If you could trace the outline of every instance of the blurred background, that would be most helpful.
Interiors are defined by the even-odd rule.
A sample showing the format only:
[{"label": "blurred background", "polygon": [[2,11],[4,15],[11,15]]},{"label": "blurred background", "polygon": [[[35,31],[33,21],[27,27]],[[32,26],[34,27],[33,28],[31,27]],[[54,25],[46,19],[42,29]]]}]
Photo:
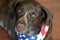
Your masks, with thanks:
[{"label": "blurred background", "polygon": [[[37,1],[42,5],[48,9],[49,9],[49,11],[53,14],[53,18],[52,25],[53,25],[52,32],[52,36],[53,40],[60,40],[60,0],[35,0]],[[2,29],[0,29],[0,40],[11,40],[6,31]],[[13,1],[11,0],[0,0],[0,11],[3,10],[4,12],[3,8],[4,10],[7,6],[9,2],[9,1]],[[4,5],[5,5],[5,6],[4,7]],[[1,9],[1,7],[2,7],[2,8]]]}]

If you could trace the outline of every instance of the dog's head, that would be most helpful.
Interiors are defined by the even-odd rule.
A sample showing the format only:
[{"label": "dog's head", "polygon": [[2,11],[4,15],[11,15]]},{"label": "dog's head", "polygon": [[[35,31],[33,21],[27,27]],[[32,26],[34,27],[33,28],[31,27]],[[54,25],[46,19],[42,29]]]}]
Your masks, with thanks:
[{"label": "dog's head", "polygon": [[[38,3],[38,2],[30,0],[29,1],[27,1],[29,0],[25,1],[21,2],[23,1],[18,1],[17,3],[17,1],[13,3],[13,4],[10,8],[10,15],[12,19],[15,18],[16,24],[15,23],[15,28],[16,32],[19,32],[24,34],[33,35],[38,34],[40,32],[42,25],[46,24],[46,21],[49,21],[47,23],[48,25],[50,21],[51,21],[49,17],[49,13],[48,10],[47,10]],[[48,18],[49,18],[49,19],[48,20]]]}]

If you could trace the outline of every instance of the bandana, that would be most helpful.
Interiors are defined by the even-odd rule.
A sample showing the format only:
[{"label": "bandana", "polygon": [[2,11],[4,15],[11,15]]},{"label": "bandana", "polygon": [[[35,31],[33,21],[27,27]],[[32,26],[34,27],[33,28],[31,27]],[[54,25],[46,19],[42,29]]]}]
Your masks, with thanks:
[{"label": "bandana", "polygon": [[43,26],[39,34],[32,36],[24,34],[17,32],[17,34],[18,40],[43,40],[45,37],[48,31],[49,27],[50,26],[44,25]]}]

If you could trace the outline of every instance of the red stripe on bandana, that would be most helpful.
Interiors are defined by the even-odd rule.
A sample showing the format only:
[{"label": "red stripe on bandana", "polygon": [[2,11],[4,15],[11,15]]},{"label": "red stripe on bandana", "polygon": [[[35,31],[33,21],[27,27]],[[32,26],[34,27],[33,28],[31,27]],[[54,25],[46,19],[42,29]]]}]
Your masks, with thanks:
[{"label": "red stripe on bandana", "polygon": [[41,32],[42,36],[43,36],[47,34],[47,32],[45,32],[45,29],[46,25],[44,23],[44,26],[41,30]]}]

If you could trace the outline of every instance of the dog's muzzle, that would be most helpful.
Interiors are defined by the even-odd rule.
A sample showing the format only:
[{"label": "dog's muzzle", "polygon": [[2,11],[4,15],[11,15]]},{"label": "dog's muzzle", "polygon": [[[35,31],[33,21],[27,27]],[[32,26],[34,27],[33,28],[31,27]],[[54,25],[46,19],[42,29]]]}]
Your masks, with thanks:
[{"label": "dog's muzzle", "polygon": [[16,32],[17,34],[18,40],[43,40],[45,37],[48,31],[49,28],[50,27],[44,24],[39,34],[32,36],[25,34],[19,33],[21,32]]}]

